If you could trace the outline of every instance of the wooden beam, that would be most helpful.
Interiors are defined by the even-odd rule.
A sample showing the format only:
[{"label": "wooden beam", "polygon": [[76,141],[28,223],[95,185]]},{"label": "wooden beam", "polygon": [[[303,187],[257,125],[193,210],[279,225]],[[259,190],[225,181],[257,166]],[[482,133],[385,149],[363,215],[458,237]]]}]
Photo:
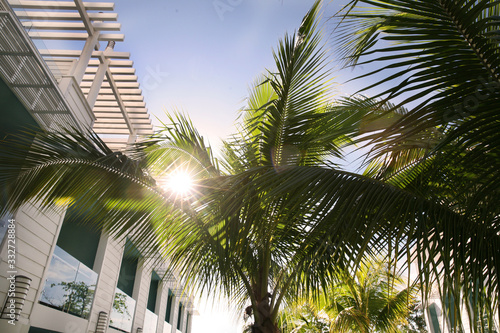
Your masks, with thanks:
[{"label": "wooden beam", "polygon": [[[96,116],[97,119],[106,118],[111,118],[115,119],[118,118],[122,118],[122,117],[121,113],[117,112],[96,112],[95,109],[97,108],[94,108],[94,112]],[[136,119],[150,119],[148,114],[129,113],[129,118],[130,116],[131,120]]]},{"label": "wooden beam", "polygon": [[[133,67],[133,63],[134,64],[132,60],[111,60],[109,66],[112,67]],[[91,59],[89,62],[89,66],[96,66],[100,65],[101,62],[99,60],[95,59]]]},{"label": "wooden beam", "polygon": [[[135,69],[133,68],[126,68],[122,67],[112,68],[110,65],[109,68],[112,74],[125,74],[134,75],[135,73]],[[87,67],[86,72],[86,74],[94,74],[97,72],[97,68],[99,67]]]},{"label": "wooden beam", "polygon": [[[116,87],[121,88],[137,88],[139,87],[139,83],[137,82],[116,82]],[[84,81],[80,84],[80,88],[81,87],[89,88],[91,86],[91,82],[93,81]],[[105,81],[102,85],[102,88],[108,88],[110,87],[109,83]]]},{"label": "wooden beam", "polygon": [[[56,10],[76,10],[77,8],[75,3],[71,1],[41,1],[19,0],[14,1],[9,1],[10,6],[13,8],[29,9]],[[107,11],[114,11],[114,3],[110,2],[82,2],[86,10]]]},{"label": "wooden beam", "polygon": [[[109,113],[118,113],[122,112],[119,107],[115,106],[114,107],[110,107],[104,106],[105,107],[99,106],[95,106],[92,110],[96,113],[102,112]],[[127,108],[126,109],[128,114],[140,114],[147,115],[147,108],[133,108],[129,107]]]},{"label": "wooden beam", "polygon": [[[115,100],[97,100],[95,103],[95,107],[104,107],[108,106],[112,107],[115,106],[119,106],[118,102],[115,98]],[[126,101],[122,100],[122,102],[125,108],[130,107],[145,107],[146,102],[142,102]]]},{"label": "wooden beam", "polygon": [[[88,33],[63,32],[47,32],[31,31],[27,34],[29,34],[30,38],[34,39],[55,40],[87,40],[88,36]],[[99,41],[123,41],[125,36],[122,34],[99,34]]]},{"label": "wooden beam", "polygon": [[[81,17],[79,13],[73,12],[60,12],[40,11],[42,12],[34,11],[16,11],[16,15],[19,19],[40,20],[53,20],[76,21],[81,21]],[[91,12],[87,14],[92,21],[117,21],[118,17],[118,13],[97,13]]]},{"label": "wooden beam", "polygon": [[94,132],[95,132],[98,134],[125,134],[129,135],[130,133],[128,129],[114,129],[111,131],[107,128],[94,128]]},{"label": "wooden beam", "polygon": [[[118,93],[119,92],[121,96],[141,96],[142,94],[142,90],[140,89],[118,89]],[[99,92],[100,95],[112,95],[113,91],[109,88],[102,88]],[[86,94],[88,93],[90,89],[88,88],[83,88],[82,86],[82,91],[85,95]]]},{"label": "wooden beam", "polygon": [[[139,80],[137,79],[139,78],[135,75],[113,75],[114,80],[118,82],[126,81],[131,82]],[[90,74],[88,74],[83,76],[83,81],[93,81],[94,77],[94,75]]]},{"label": "wooden beam", "polygon": [[[141,103],[144,99],[145,98],[141,95],[124,95],[120,94],[123,100],[126,101],[141,101]],[[98,97],[97,98],[98,101],[107,101],[114,100],[114,96],[109,94],[107,95],[99,93]]]},{"label": "wooden beam", "polygon": [[136,112],[138,113],[142,113],[147,112],[147,108],[141,108],[131,107],[127,107],[127,110],[128,114]]},{"label": "wooden beam", "polygon": [[[39,51],[42,56],[61,57],[78,57],[82,54],[80,50],[65,50],[43,49],[39,49]],[[125,52],[109,51],[105,53],[107,58],[128,59],[130,58],[130,52]],[[92,57],[97,58],[103,56],[104,51],[93,51]]]},{"label": "wooden beam", "polygon": [[118,91],[117,83],[113,74],[109,72],[109,69],[106,74],[107,80],[110,86],[110,87],[114,93],[115,98],[119,108],[122,113],[126,123],[131,135],[136,135],[135,130],[132,126],[129,118],[125,103],[123,101]]},{"label": "wooden beam", "polygon": [[[126,123],[125,122],[121,123],[113,122],[97,122],[97,120],[94,124],[93,128],[96,129],[125,129],[128,127]],[[136,129],[151,129],[151,124],[147,124],[137,123],[138,124],[134,124],[133,128]]]},{"label": "wooden beam", "polygon": [[[41,21],[24,21],[22,23],[25,28],[28,28],[42,30],[86,30],[84,23],[80,22],[63,22]],[[114,23],[94,22],[92,25],[96,31],[120,31],[121,27],[121,23]]]},{"label": "wooden beam", "polygon": [[[94,35],[96,32],[93,27],[93,26],[82,1],[83,0],[74,0],[74,3],[81,17],[84,24],[85,28],[89,35],[90,36]],[[95,49],[98,50],[98,47]]]},{"label": "wooden beam", "polygon": [[[113,113],[97,112],[94,111],[95,114],[97,119],[104,118],[117,118],[121,119],[123,118],[121,114],[117,112]],[[147,114],[129,113],[129,117],[131,120],[131,121],[135,119],[150,119],[149,115]]]},{"label": "wooden beam", "polygon": [[[128,130],[126,129],[114,129],[110,130],[105,128],[104,129],[100,128],[94,128],[94,130],[97,134],[106,135],[118,135],[122,134],[125,135],[130,134]],[[151,129],[138,129],[135,134],[140,135],[151,135],[155,132]]]},{"label": "wooden beam", "polygon": [[[125,126],[125,122],[123,118],[107,118],[99,117],[95,122],[95,124],[124,124]],[[138,119],[131,119],[132,124],[144,126],[151,126],[151,122],[150,119],[142,119],[136,118]]]}]

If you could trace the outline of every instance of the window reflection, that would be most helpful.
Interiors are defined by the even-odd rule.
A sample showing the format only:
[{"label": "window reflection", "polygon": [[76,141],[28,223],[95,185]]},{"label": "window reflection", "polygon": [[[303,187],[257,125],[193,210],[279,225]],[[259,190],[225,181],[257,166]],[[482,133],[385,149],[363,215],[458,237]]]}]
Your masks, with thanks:
[{"label": "window reflection", "polygon": [[1,244],[3,239],[7,233],[8,225],[8,220],[12,218],[13,217],[9,214],[5,214],[5,215],[0,217],[0,244]]},{"label": "window reflection", "polygon": [[109,326],[120,330],[126,332],[130,332],[132,328],[132,322],[135,310],[136,301],[118,288],[116,288],[113,306],[110,317],[110,322]]},{"label": "window reflection", "polygon": [[56,246],[49,268],[49,270],[40,299],[40,303],[83,318],[88,318],[94,295],[98,274],[93,271],[81,263],[62,249]]}]

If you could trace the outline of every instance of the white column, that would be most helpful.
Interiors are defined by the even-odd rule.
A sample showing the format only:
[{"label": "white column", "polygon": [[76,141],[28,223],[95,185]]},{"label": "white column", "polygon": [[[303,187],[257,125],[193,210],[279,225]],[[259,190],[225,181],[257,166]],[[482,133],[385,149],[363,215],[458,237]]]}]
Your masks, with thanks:
[{"label": "white column", "polygon": [[122,258],[123,258],[124,247],[125,239],[118,241],[106,233],[102,233],[100,238],[93,269],[99,275],[94,295],[94,299],[90,317],[88,331],[95,331],[100,310],[106,312],[108,316],[108,322],[112,310],[116,286],[118,281]]},{"label": "white column", "polygon": [[187,308],[185,304],[182,305],[184,305],[182,317],[182,322],[181,331],[184,333],[188,332],[187,331],[187,324],[190,324],[188,323],[187,322],[187,318],[188,312]]},{"label": "white column", "polygon": [[190,311],[189,313],[190,315],[190,319],[188,323],[187,322],[187,326],[184,333],[191,333],[192,323],[193,319],[193,315]]},{"label": "white column", "polygon": [[91,86],[89,92],[87,96],[87,100],[90,107],[93,108],[97,99],[100,90],[105,76],[109,66],[110,60],[106,57],[106,53],[112,51],[114,47],[115,43],[114,41],[110,41],[107,46],[104,52],[104,56],[100,58],[101,62],[98,68]]},{"label": "white column", "polygon": [[165,318],[168,298],[168,291],[169,289],[167,283],[164,281],[160,281],[155,308],[156,312],[158,316],[157,331],[157,333],[162,333],[165,321],[165,320],[169,320],[169,318]]},{"label": "white column", "polygon": [[87,97],[87,101],[91,109],[92,108],[93,108],[97,99],[100,90],[107,70],[110,62],[110,60],[106,58],[103,63],[100,64],[96,73],[88,94]]},{"label": "white column", "polygon": [[132,332],[136,332],[138,327],[142,328],[144,324],[146,310],[150,284],[151,280],[152,269],[150,265],[146,265],[144,259],[140,257],[136,273],[135,280],[132,297],[136,300],[136,309],[132,328],[133,326]]},{"label": "white column", "polygon": [[93,52],[96,46],[98,50],[98,45],[99,32],[95,32],[93,35],[89,36],[85,44],[81,54],[78,60],[75,64],[70,73],[75,79],[78,85],[80,84],[82,80],[89,62],[91,58]]},{"label": "white column", "polygon": [[171,333],[176,333],[177,331],[178,319],[178,315],[180,299],[181,299],[180,296],[177,295],[177,293],[174,293],[174,295],[172,303],[172,319],[171,326],[172,324],[172,329]]}]

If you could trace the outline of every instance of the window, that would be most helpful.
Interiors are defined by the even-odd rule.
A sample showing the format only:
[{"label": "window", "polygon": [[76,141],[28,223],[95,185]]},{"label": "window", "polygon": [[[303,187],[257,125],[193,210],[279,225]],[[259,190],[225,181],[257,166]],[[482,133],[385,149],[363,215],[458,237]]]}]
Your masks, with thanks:
[{"label": "window", "polygon": [[168,293],[168,295],[166,311],[165,320],[166,322],[171,323],[171,316],[173,301],[173,294],[171,290],[169,288]]},{"label": "window", "polygon": [[433,303],[428,307],[428,308],[430,320],[430,324],[432,328],[432,332],[437,333],[441,333],[440,325],[438,317],[439,317],[437,304]]},{"label": "window", "polygon": [[2,243],[3,239],[7,233],[9,221],[12,217],[10,214],[7,214],[1,217],[0,218],[0,246]]},{"label": "window", "polygon": [[93,300],[98,276],[92,269],[97,251],[100,235],[99,231],[81,223],[80,215],[75,209],[70,207],[67,212],[58,238],[47,274],[44,287],[41,294],[39,302],[47,306],[84,318],[88,318]]},{"label": "window", "polygon": [[182,326],[183,310],[183,306],[181,302],[179,304],[178,314],[177,329],[180,330],[181,330]]},{"label": "window", "polygon": [[72,256],[89,268],[93,268],[100,238],[100,230],[94,226],[85,223],[85,219],[90,217],[82,217],[85,215],[90,216],[90,213],[83,212],[71,206],[66,212],[63,224],[57,241],[57,245]]},{"label": "window", "polygon": [[155,308],[157,297],[158,288],[160,280],[160,278],[157,273],[154,270],[152,273],[150,286],[149,291],[148,301],[147,305],[147,309],[153,312],[155,312]]},{"label": "window", "polygon": [[[0,140],[3,140],[12,136],[21,131],[24,131],[28,128],[38,129],[39,127],[34,119],[4,81],[0,77],[0,100],[2,104],[0,108],[0,119],[3,119],[0,123]],[[9,214],[5,216],[0,217],[0,245],[7,231],[8,220],[13,217]],[[6,189],[2,188],[0,191],[0,207],[4,207],[8,197]]]},{"label": "window", "polygon": [[132,297],[133,290],[138,263],[140,257],[140,253],[130,240],[127,239],[120,269],[117,287],[126,294],[131,297]]},{"label": "window", "polygon": [[40,303],[53,308],[84,318],[88,318],[95,290],[98,275],[62,249],[57,246],[54,251],[47,275],[46,281],[40,297]]},{"label": "window", "polygon": [[132,328],[132,323],[135,312],[136,301],[132,297],[138,263],[140,257],[140,253],[130,240],[127,238],[121,264],[113,306],[110,316],[110,321],[109,326],[120,330],[124,332],[130,332]]}]

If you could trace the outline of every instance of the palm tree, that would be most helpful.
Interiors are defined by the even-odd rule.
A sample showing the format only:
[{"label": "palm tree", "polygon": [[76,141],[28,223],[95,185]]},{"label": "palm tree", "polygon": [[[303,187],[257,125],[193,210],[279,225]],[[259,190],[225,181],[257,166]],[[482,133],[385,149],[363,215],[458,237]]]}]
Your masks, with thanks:
[{"label": "palm tree", "polygon": [[[437,249],[428,254],[433,265],[425,265],[423,277],[426,282],[438,280],[443,298],[453,296],[456,311],[459,307],[459,299],[465,299],[470,321],[480,323],[483,311],[487,314],[489,326],[499,307],[498,267],[499,231],[500,168],[499,149],[500,69],[499,22],[500,5],[494,1],[446,0],[433,1],[426,0],[362,0],[351,2],[361,4],[357,9],[349,8],[347,13],[340,15],[336,35],[341,44],[339,51],[347,66],[368,65],[378,69],[366,72],[357,79],[374,80],[359,92],[372,91],[373,98],[342,103],[340,109],[363,105],[363,111],[354,115],[353,125],[365,117],[372,119],[386,119],[385,128],[365,133],[362,139],[370,149],[371,175],[377,178],[444,205],[471,221],[467,228],[470,237],[460,237],[461,230],[450,230],[445,242],[426,246]],[[484,331],[485,325],[479,324],[474,330]],[[455,244],[462,242],[462,251],[457,251]],[[491,245],[487,247],[477,246],[486,243]]]},{"label": "palm tree", "polygon": [[[291,308],[293,309],[285,309],[282,315],[285,324],[281,326],[286,328],[281,330],[284,332],[297,333],[330,333],[330,319],[324,310],[312,302],[299,302],[299,304]],[[293,329],[285,329],[290,327]]]},{"label": "palm tree", "polygon": [[390,268],[382,262],[367,262],[353,275],[349,272],[344,271],[340,273],[339,280],[328,292],[328,308],[332,316],[332,331],[337,332],[399,332],[402,327],[407,324],[411,306],[415,301],[413,293],[416,291],[413,287],[407,288],[407,283],[402,280],[400,276],[394,275]]},{"label": "palm tree", "polygon": [[404,332],[408,324],[413,307],[417,304],[416,298],[417,288],[411,286],[384,261],[371,259],[364,260],[360,268],[354,272],[347,270],[342,270],[337,273],[335,280],[320,299],[300,302],[296,310],[292,312],[288,322],[296,322],[295,327],[291,332]]},{"label": "palm tree", "polygon": [[[95,134],[38,132],[34,141],[32,134],[20,135],[3,142],[0,148],[0,185],[7,189],[9,202],[3,208],[14,212],[26,201],[35,200],[42,208],[72,205],[90,223],[95,223],[117,237],[128,235],[147,257],[159,253],[169,258],[169,263],[204,293],[219,289],[253,317],[252,329],[256,332],[278,332],[279,312],[283,305],[304,295],[313,295],[329,284],[339,268],[356,267],[364,255],[386,251],[424,262],[427,255],[435,253],[434,244],[467,250],[466,244],[456,238],[449,244],[443,240],[450,234],[468,238],[470,219],[436,202],[420,197],[379,180],[340,170],[329,160],[341,156],[340,147],[350,140],[338,123],[324,120],[333,118],[329,102],[325,51],[320,45],[320,35],[316,30],[320,0],[305,17],[296,34],[285,36],[274,54],[276,69],[268,72],[257,82],[248,99],[248,107],[243,111],[239,133],[226,143],[221,162],[214,158],[211,150],[187,118],[181,115],[172,115],[157,136],[122,153],[112,152]],[[190,196],[177,196],[161,187],[160,177],[177,170],[188,170],[196,179]],[[475,245],[482,249],[490,249],[485,243]],[[414,253],[415,246],[422,251]]]}]

